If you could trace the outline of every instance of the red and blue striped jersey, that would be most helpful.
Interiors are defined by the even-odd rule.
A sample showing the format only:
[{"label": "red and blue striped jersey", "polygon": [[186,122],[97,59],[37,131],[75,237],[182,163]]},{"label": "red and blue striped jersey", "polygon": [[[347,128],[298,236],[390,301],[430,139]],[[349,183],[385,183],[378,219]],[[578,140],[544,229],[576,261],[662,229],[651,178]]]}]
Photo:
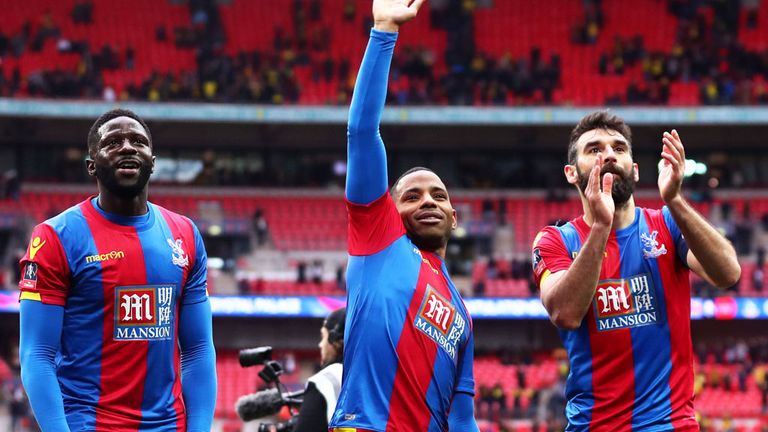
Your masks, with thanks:
[{"label": "red and blue striped jersey", "polygon": [[96,198],[90,198],[35,227],[28,251],[20,263],[23,274],[20,282],[21,298],[65,307],[60,350],[56,357],[57,375],[62,394],[67,420],[71,430],[127,430],[186,431],[185,407],[182,397],[178,335],[179,315],[184,306],[206,301],[206,254],[199,231],[189,219],[150,203],[147,215],[132,217],[113,216],[98,208]]},{"label": "red and blue striped jersey", "polygon": [[[608,239],[599,279],[591,306],[580,327],[572,331],[559,331],[568,353],[571,367],[566,388],[568,431],[695,431],[699,428],[694,417],[693,358],[690,328],[690,299],[689,270],[686,263],[688,248],[667,207],[661,210],[636,208],[634,222],[628,227],[613,231]],[[588,236],[590,228],[581,217],[559,227],[549,226],[540,232],[533,244],[534,277],[539,285],[546,274],[568,269]]]},{"label": "red and blue striped jersey", "polygon": [[447,430],[449,409],[455,392],[474,394],[472,322],[460,295],[450,279],[444,262],[437,254],[418,249],[406,235],[405,227],[390,195],[386,192],[382,197],[367,205],[358,205],[348,202],[350,226],[349,231],[348,298],[342,388],[331,427],[374,431],[425,432],[441,432]]}]

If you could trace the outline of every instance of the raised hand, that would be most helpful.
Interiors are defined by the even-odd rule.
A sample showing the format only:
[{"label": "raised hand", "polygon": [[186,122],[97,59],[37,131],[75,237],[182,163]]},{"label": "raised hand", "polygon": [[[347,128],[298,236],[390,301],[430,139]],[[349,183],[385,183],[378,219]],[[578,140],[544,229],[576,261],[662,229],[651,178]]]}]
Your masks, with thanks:
[{"label": "raised hand", "polygon": [[680,196],[680,194],[685,168],[685,151],[681,140],[676,130],[672,130],[672,133],[664,132],[663,137],[663,149],[661,155],[663,159],[663,166],[659,174],[658,181],[658,185],[663,201],[668,204],[674,199]]},{"label": "raised hand", "polygon": [[591,171],[585,193],[593,220],[593,224],[600,224],[607,227],[612,226],[615,209],[615,204],[612,196],[613,174],[608,174],[604,175],[601,182],[600,178],[603,165],[603,155],[599,154]]},{"label": "raised hand", "polygon": [[374,21],[374,28],[381,31],[393,32],[397,32],[400,26],[414,18],[416,16],[419,9],[426,0],[374,0],[372,9]]}]

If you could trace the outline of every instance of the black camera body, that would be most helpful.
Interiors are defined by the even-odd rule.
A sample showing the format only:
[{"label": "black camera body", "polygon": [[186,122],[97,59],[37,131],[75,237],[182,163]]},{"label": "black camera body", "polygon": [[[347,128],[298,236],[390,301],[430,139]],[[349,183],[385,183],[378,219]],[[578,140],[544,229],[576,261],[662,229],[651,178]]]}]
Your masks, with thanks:
[{"label": "black camera body", "polygon": [[263,423],[259,425],[258,432],[291,432],[297,421],[295,411],[301,406],[304,391],[286,393],[278,377],[284,373],[284,369],[278,361],[272,360],[272,348],[267,346],[242,350],[238,353],[241,367],[249,367],[259,365],[264,366],[258,375],[266,384],[274,387],[263,390],[252,394],[241,396],[236,403],[236,412],[243,422],[254,420],[276,414],[286,405],[291,410],[292,416],[288,421],[276,423]]}]

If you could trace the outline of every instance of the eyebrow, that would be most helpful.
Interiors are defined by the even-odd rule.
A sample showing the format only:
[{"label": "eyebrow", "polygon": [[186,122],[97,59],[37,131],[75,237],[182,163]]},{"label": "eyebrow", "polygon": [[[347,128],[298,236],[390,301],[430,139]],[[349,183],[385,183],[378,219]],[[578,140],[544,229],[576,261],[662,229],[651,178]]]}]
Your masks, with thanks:
[{"label": "eyebrow", "polygon": [[116,136],[127,135],[135,136],[137,135],[149,139],[148,135],[144,132],[137,128],[133,127],[127,131],[123,132],[122,128],[111,129],[107,131],[102,134],[100,140],[113,136],[118,135]]},{"label": "eyebrow", "polygon": [[[416,187],[412,187],[401,192],[401,196],[407,193],[412,192],[420,192],[421,190],[420,188]],[[434,186],[429,189],[431,193],[432,192],[438,191],[447,193],[447,190],[441,187],[437,186]]]},{"label": "eyebrow", "polygon": [[[591,146],[599,145],[602,141],[603,140],[593,140],[586,143],[585,143],[583,148],[586,149]],[[615,138],[610,143],[614,145],[618,144],[625,145],[629,145],[627,141],[621,139]]]}]

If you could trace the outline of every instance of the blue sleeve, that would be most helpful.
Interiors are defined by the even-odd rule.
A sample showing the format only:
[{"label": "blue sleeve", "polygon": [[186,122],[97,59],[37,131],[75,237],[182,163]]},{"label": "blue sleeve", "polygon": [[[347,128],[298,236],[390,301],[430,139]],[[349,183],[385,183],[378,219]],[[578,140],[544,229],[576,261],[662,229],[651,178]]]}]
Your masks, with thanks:
[{"label": "blue sleeve", "polygon": [[210,432],[213,419],[217,392],[216,359],[212,335],[212,320],[210,304],[207,299],[202,302],[182,305],[180,313],[179,330],[179,341],[181,352],[182,393],[187,413],[187,432]]},{"label": "blue sleeve", "polygon": [[469,338],[459,359],[457,367],[458,369],[458,381],[456,387],[456,392],[461,392],[474,395],[474,377],[473,373],[474,351],[474,343],[473,339],[472,328],[470,327],[469,334]]},{"label": "blue sleeve", "polygon": [[19,351],[21,367],[21,378],[37,421],[43,431],[69,431],[64,409],[63,400],[56,372],[55,359],[60,347],[64,310],[62,306],[44,304],[38,301],[30,300],[21,300],[20,307],[20,342]]},{"label": "blue sleeve", "polygon": [[379,125],[386,98],[389,70],[398,33],[382,32],[372,29],[369,42],[357,77],[349,113],[348,126],[348,162],[346,186],[346,198],[354,204],[369,204],[386,193],[388,180],[385,147],[379,131]]},{"label": "blue sleeve", "polygon": [[456,393],[452,401],[448,419],[449,427],[449,432],[480,432],[474,416],[474,403],[472,395],[465,393]]},{"label": "blue sleeve", "polygon": [[687,254],[689,249],[685,240],[670,211],[667,206],[663,206],[662,212],[666,226],[667,226],[675,244],[677,255],[683,264],[687,266]]},{"label": "blue sleeve", "polygon": [[187,279],[183,294],[183,304],[187,305],[204,301],[207,299],[207,254],[205,248],[204,243],[197,227],[192,224],[195,240],[195,252],[194,265]]}]

